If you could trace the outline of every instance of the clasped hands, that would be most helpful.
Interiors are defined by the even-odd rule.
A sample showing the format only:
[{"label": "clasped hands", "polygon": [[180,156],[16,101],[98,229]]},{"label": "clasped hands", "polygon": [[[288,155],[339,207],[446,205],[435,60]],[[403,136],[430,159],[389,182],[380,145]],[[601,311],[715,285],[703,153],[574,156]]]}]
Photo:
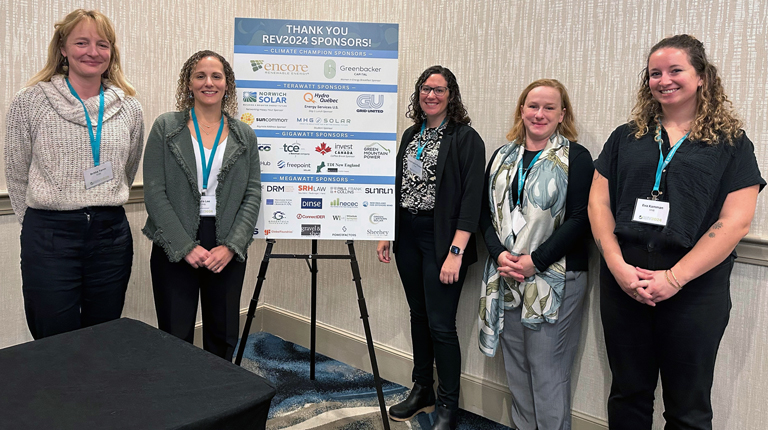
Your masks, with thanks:
[{"label": "clasped hands", "polygon": [[184,258],[187,263],[194,268],[199,268],[204,267],[215,273],[220,273],[232,259],[234,255],[233,251],[223,245],[220,245],[215,247],[209,251],[199,245],[198,245],[189,252]]},{"label": "clasped hands", "polygon": [[497,259],[498,269],[500,275],[506,278],[510,278],[521,283],[526,278],[533,276],[536,272],[536,268],[531,258],[531,256],[526,254],[518,256],[513,255],[507,251],[503,251]]},{"label": "clasped hands", "polygon": [[654,306],[659,302],[666,300],[675,295],[679,290],[668,281],[664,270],[652,271],[624,263],[613,272],[615,278],[624,292],[634,299],[649,306]]}]

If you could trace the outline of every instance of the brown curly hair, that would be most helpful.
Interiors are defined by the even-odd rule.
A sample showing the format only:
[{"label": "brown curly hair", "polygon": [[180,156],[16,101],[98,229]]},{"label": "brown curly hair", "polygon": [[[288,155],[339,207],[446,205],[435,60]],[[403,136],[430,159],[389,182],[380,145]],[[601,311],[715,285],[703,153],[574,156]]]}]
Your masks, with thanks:
[{"label": "brown curly hair", "polygon": [[561,108],[565,110],[563,120],[555,130],[567,139],[574,142],[577,140],[578,135],[575,123],[575,117],[571,103],[565,86],[556,79],[539,79],[528,85],[523,91],[519,97],[513,118],[513,126],[506,135],[506,139],[511,142],[515,140],[517,144],[525,144],[526,133],[521,110],[530,91],[537,87],[544,86],[553,88],[557,90],[561,97]]},{"label": "brown curly hair", "polygon": [[683,34],[669,37],[662,40],[652,47],[646,61],[646,66],[641,73],[641,80],[636,103],[632,110],[630,123],[638,139],[649,132],[650,128],[660,123],[663,114],[659,102],[655,100],[650,90],[649,81],[648,60],[653,53],[663,48],[674,48],[686,52],[689,61],[703,82],[697,91],[697,109],[695,117],[691,124],[689,139],[716,145],[721,139],[725,139],[729,144],[733,144],[733,140],[742,134],[743,123],[737,116],[731,102],[726,95],[716,68],[708,61],[703,44],[693,36]]},{"label": "brown curly hair", "polygon": [[200,60],[207,57],[212,57],[217,59],[222,63],[226,82],[226,87],[222,103],[222,110],[232,117],[236,116],[238,107],[237,103],[235,77],[232,67],[224,57],[213,51],[207,50],[203,50],[195,53],[186,61],[181,70],[179,76],[176,94],[176,106],[179,111],[183,111],[191,109],[194,105],[194,97],[189,88],[192,73]]},{"label": "brown curly hair", "polygon": [[435,65],[427,69],[420,75],[415,84],[414,91],[410,97],[410,103],[405,117],[412,119],[415,124],[420,124],[426,119],[426,115],[420,106],[419,101],[420,87],[432,74],[439,74],[443,76],[447,83],[450,98],[448,102],[446,117],[449,121],[467,125],[471,125],[471,120],[462,102],[460,91],[455,75],[448,69],[439,65]]}]

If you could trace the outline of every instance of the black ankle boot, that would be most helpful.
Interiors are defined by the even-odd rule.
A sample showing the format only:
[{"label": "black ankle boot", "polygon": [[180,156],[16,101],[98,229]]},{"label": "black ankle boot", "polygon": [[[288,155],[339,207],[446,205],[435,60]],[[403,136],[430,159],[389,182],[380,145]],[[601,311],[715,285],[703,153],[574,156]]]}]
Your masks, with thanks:
[{"label": "black ankle boot", "polygon": [[437,409],[435,420],[432,427],[432,430],[454,430],[457,428],[456,417],[456,411],[448,409],[446,405],[442,404],[437,406],[436,411]]},{"label": "black ankle boot", "polygon": [[422,386],[415,383],[408,397],[403,401],[389,408],[389,416],[392,420],[399,421],[408,421],[420,412],[431,413],[435,408],[435,395],[432,387]]}]

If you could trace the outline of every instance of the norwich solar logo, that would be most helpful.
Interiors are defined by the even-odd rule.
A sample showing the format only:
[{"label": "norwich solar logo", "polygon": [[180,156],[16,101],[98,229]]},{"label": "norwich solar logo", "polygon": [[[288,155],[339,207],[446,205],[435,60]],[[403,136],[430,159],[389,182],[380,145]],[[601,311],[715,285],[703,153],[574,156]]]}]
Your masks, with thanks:
[{"label": "norwich solar logo", "polygon": [[257,94],[259,93],[246,91],[244,92],[243,93],[243,102],[254,102],[252,103],[258,102]]},{"label": "norwich solar logo", "polygon": [[250,60],[251,65],[254,72],[256,72],[261,69],[263,68],[263,66],[264,60]]}]

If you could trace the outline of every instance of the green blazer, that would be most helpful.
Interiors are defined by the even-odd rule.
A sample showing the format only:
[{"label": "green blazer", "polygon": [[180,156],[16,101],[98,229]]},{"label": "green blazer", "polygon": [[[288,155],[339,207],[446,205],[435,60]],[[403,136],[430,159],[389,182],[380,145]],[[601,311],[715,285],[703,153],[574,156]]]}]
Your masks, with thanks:
[{"label": "green blazer", "polygon": [[[163,248],[171,262],[179,262],[200,242],[196,239],[200,220],[199,210],[201,194],[198,190],[196,163],[191,135],[186,126],[191,114],[187,112],[168,112],[157,118],[148,137],[144,155],[143,172],[145,205],[148,217],[142,232],[155,243]],[[227,115],[229,134],[216,191],[216,235],[217,245],[224,245],[233,251],[240,262],[245,260],[247,249],[251,242],[261,203],[260,162],[256,135],[249,126]]]}]

